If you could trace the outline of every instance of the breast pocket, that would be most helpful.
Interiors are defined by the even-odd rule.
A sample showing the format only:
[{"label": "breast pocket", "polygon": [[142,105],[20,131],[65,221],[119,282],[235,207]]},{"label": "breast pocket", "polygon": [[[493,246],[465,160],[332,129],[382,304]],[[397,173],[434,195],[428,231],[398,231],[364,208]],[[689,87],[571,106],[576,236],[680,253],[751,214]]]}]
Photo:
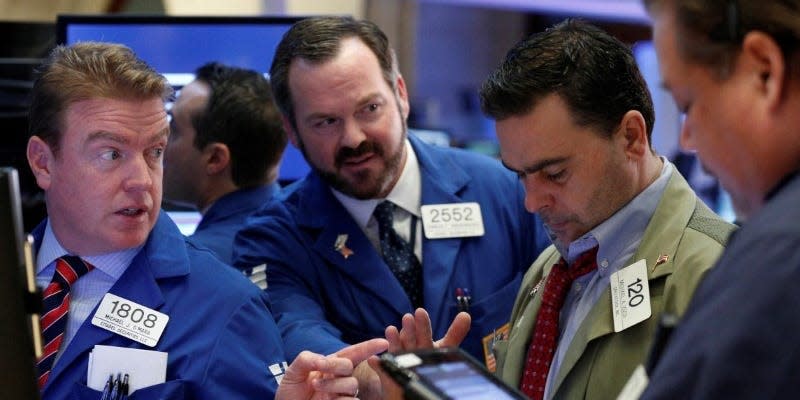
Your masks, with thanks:
[{"label": "breast pocket", "polygon": [[[487,361],[487,351],[491,350],[491,341],[496,332],[508,323],[516,296],[521,283],[521,276],[518,276],[490,295],[481,299],[474,299],[468,310],[472,320],[470,331],[461,347],[483,362]],[[454,314],[457,312],[454,305]]]},{"label": "breast pocket", "polygon": [[[137,390],[128,396],[128,400],[179,400],[187,398],[185,391],[185,382],[181,380],[175,380],[151,386]],[[102,392],[90,388],[83,384],[74,384],[70,397],[71,400],[97,400],[101,398]]]}]

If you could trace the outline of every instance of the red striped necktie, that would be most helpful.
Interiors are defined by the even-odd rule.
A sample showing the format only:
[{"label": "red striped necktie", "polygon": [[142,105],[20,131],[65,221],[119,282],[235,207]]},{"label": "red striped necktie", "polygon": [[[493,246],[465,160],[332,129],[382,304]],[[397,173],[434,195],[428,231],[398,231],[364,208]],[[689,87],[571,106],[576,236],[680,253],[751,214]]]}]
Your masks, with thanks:
[{"label": "red striped necktie", "polygon": [[36,366],[39,372],[38,383],[40,390],[44,387],[47,381],[64,336],[68,318],[71,285],[79,278],[94,268],[94,267],[76,256],[66,255],[56,260],[56,270],[50,283],[43,293],[43,307],[41,319],[42,336],[44,344],[44,351]]},{"label": "red striped necktie", "polygon": [[558,343],[559,331],[558,327],[560,311],[573,281],[597,268],[596,257],[598,248],[595,247],[583,253],[568,267],[563,258],[552,268],[548,276],[542,296],[542,302],[537,316],[525,366],[520,385],[520,390],[530,398],[536,400],[542,399],[551,363]]}]

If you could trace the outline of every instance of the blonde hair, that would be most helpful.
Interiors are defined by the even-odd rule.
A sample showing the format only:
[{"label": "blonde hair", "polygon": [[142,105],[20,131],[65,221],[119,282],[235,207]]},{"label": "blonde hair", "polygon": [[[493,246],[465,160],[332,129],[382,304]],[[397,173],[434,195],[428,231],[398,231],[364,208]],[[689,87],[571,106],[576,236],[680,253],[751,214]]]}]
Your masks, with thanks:
[{"label": "blonde hair", "polygon": [[29,117],[29,135],[40,136],[56,153],[59,147],[63,114],[69,105],[78,101],[96,98],[129,99],[145,99],[159,98],[166,102],[173,96],[173,90],[165,78],[136,56],[132,50],[122,45],[117,44],[93,42],[82,42],[69,46],[58,46],[50,54],[37,71],[38,76],[33,86]]}]

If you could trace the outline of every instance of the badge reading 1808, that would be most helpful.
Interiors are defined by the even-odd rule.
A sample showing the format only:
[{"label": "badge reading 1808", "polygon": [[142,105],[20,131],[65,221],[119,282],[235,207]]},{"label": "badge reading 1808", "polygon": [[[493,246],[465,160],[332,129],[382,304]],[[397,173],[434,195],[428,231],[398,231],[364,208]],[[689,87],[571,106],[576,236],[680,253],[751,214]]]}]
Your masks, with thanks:
[{"label": "badge reading 1808", "polygon": [[107,292],[92,319],[92,324],[153,348],[158,342],[164,330],[169,319],[168,315]]}]

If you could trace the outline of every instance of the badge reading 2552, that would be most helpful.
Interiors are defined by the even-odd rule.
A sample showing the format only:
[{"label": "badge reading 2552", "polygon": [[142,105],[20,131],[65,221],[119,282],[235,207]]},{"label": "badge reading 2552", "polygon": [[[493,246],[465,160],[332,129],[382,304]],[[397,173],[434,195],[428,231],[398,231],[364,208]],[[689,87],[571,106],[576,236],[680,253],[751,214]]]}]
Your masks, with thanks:
[{"label": "badge reading 2552", "polygon": [[92,319],[92,324],[153,348],[157,344],[169,319],[168,315],[107,292]]},{"label": "badge reading 2552", "polygon": [[461,203],[435,204],[421,206],[421,212],[425,237],[431,239],[466,237],[482,236],[484,233],[481,211],[479,204],[475,202]]}]

